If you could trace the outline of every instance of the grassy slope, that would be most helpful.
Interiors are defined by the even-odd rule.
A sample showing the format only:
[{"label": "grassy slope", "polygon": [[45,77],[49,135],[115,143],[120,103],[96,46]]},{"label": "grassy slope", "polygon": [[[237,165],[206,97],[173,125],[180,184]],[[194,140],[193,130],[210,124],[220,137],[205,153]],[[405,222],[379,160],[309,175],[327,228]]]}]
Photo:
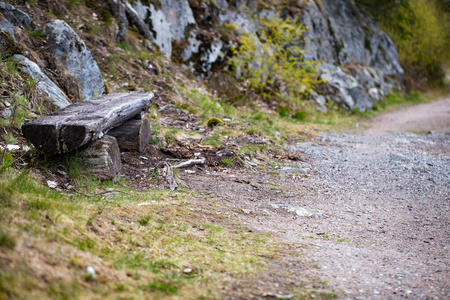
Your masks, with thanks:
[{"label": "grassy slope", "polygon": [[[35,181],[30,173],[9,171],[0,177],[1,202],[0,215],[1,220],[0,231],[0,298],[30,299],[61,298],[81,299],[92,298],[127,299],[172,297],[181,299],[218,298],[225,283],[232,278],[244,277],[266,266],[266,257],[271,257],[276,249],[269,236],[245,231],[231,220],[226,227],[208,222],[205,214],[214,214],[214,208],[209,209],[214,200],[185,191],[175,192],[160,190],[139,193],[132,191],[121,193],[108,192],[89,197],[54,191]],[[125,191],[125,187],[103,182],[96,184],[96,189],[100,191],[106,188]],[[192,208],[191,201],[202,201],[204,209]],[[87,266],[92,266],[97,273],[94,277],[87,272]],[[217,216],[225,219],[230,216]]]}]

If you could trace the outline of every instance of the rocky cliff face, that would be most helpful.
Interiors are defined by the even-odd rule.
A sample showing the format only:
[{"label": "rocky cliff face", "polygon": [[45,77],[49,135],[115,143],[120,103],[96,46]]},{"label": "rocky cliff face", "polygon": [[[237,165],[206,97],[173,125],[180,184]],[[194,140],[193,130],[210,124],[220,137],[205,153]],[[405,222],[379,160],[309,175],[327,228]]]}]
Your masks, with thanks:
[{"label": "rocky cliff face", "polygon": [[[304,59],[323,61],[320,77],[327,82],[318,89],[322,95],[312,94],[319,106],[325,112],[324,99],[337,102],[343,108],[351,110],[356,106],[360,111],[372,108],[374,103],[384,96],[390,89],[402,89],[403,70],[399,63],[395,47],[390,39],[367,14],[357,7],[352,1],[345,0],[299,1],[291,1],[286,11],[281,12],[286,17],[296,18],[308,28],[305,34],[305,46],[308,50]],[[184,64],[195,73],[208,78],[215,66],[221,66],[227,56],[232,45],[217,28],[222,28],[227,24],[233,24],[238,27],[241,33],[245,32],[253,35],[257,39],[254,29],[258,27],[257,20],[250,18],[252,14],[265,14],[269,16],[276,11],[262,11],[257,9],[257,4],[255,0],[204,2],[181,0],[162,0],[160,7],[150,4],[144,4],[139,0],[133,0],[133,6],[149,27],[154,36],[154,42],[167,57],[179,56]],[[172,44],[177,45],[179,49],[173,49]]]},{"label": "rocky cliff face", "polygon": [[[390,90],[402,87],[403,70],[399,63],[396,48],[391,40],[366,13],[361,10],[352,2],[345,0],[323,0],[320,6],[316,3],[311,1],[304,5],[299,18],[308,28],[306,35],[306,47],[312,51],[308,54],[309,59],[319,60],[334,66],[324,66],[321,77],[328,83],[324,91],[329,93],[328,97],[350,111],[356,105],[361,110],[372,108],[373,101],[377,101],[381,98]],[[336,92],[329,94],[330,89]],[[344,74],[339,69],[343,70]]]},{"label": "rocky cliff face", "polygon": [[[150,39],[168,59],[181,64],[201,78],[207,78],[227,68],[226,62],[232,53],[231,48],[237,44],[236,38],[243,34],[249,35],[258,43],[257,29],[261,27],[257,18],[270,18],[276,15],[296,20],[304,24],[307,28],[304,41],[298,43],[307,50],[303,59],[321,62],[318,75],[323,81],[310,96],[310,100],[315,101],[321,111],[327,111],[326,102],[336,102],[339,106],[349,110],[357,109],[361,111],[372,108],[375,102],[380,100],[390,89],[402,89],[403,70],[399,63],[395,47],[390,39],[366,13],[357,7],[352,0],[291,0],[286,7],[279,9],[270,8],[260,9],[261,4],[255,0],[217,1],[182,0],[166,0],[154,1],[134,0],[130,3],[117,0],[107,0],[101,4],[110,9],[117,21],[117,37],[123,38],[123,26],[135,26],[142,35]],[[78,82],[79,90],[72,93],[86,99],[90,99],[104,92],[103,83],[99,68],[84,43],[64,21],[54,21],[46,26],[44,32],[48,37],[48,48],[52,54],[50,64],[56,65],[67,73],[69,77]],[[28,29],[34,26],[28,15],[0,1],[0,9],[3,15],[0,19],[0,49],[6,48],[10,41],[5,38],[10,36],[15,40],[15,27],[20,26]],[[34,61],[42,66],[42,62]]]}]

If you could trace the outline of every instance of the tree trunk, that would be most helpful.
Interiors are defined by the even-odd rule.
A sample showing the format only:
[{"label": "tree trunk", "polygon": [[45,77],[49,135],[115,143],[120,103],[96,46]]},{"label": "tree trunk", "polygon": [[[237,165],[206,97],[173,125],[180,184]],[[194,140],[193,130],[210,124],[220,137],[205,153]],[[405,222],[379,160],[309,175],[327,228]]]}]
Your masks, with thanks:
[{"label": "tree trunk", "polygon": [[114,128],[108,132],[108,135],[115,137],[121,150],[133,150],[143,152],[145,148],[149,143],[150,138],[151,134],[150,125],[149,121],[145,118],[143,119],[132,119],[126,122],[118,127]]},{"label": "tree trunk", "polygon": [[140,113],[155,95],[135,92],[126,94],[110,94],[94,100],[78,102],[59,110],[52,114],[25,124],[22,127],[23,134],[37,149],[49,154],[58,154],[70,152],[92,141],[102,137],[107,131],[122,124]]}]

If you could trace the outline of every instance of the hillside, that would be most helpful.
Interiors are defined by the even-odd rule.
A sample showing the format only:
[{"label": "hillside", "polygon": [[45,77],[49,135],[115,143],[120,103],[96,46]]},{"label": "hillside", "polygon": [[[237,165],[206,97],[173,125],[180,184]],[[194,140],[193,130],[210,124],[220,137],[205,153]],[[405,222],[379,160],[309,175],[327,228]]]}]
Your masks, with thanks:
[{"label": "hillside", "polygon": [[[431,100],[409,90],[411,74],[405,72],[393,41],[378,26],[368,1],[330,0],[306,0],[285,2],[168,0],[150,1],[29,0],[0,2],[0,158],[0,299],[324,299],[333,298],[446,297],[450,272],[445,250],[448,245],[448,182],[449,146],[447,121],[448,99],[430,104],[436,118],[417,113],[425,127],[400,127],[402,113],[383,119],[381,113],[402,105]],[[109,164],[100,156],[89,154],[95,142],[118,139],[113,130],[132,121],[143,128],[150,123],[151,137],[146,136],[144,145],[130,151],[116,145],[116,173],[103,179]],[[105,111],[87,106],[117,97],[146,99],[145,110],[121,120],[122,108],[112,114],[120,120],[109,127]],[[24,135],[28,124],[58,110],[64,120],[59,124],[44,124],[47,131],[36,139],[48,144],[37,148]],[[78,128],[67,134],[76,106],[82,124],[95,123],[79,141]],[[390,136],[369,136],[365,123],[390,132]],[[395,127],[412,133],[392,133]],[[434,120],[437,130],[428,126]]]}]

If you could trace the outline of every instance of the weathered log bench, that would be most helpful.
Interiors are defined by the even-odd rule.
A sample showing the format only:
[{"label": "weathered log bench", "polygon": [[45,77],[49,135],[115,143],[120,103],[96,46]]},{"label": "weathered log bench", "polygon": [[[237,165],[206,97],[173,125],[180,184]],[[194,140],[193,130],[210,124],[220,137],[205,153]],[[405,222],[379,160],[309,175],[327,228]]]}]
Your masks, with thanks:
[{"label": "weathered log bench", "polygon": [[131,119],[127,121],[121,125],[110,130],[107,135],[115,137],[118,143],[119,148],[126,151],[133,150],[143,152],[145,147],[149,143],[151,135],[150,125],[149,121],[140,114]]},{"label": "weathered log bench", "polygon": [[80,163],[86,167],[90,174],[94,177],[102,180],[111,179],[116,180],[120,175],[121,165],[120,150],[117,142],[115,138],[111,136],[105,136],[103,138],[96,140],[81,148],[78,152],[75,158],[80,160]]},{"label": "weathered log bench", "polygon": [[115,128],[139,114],[146,107],[153,97],[153,94],[140,93],[136,92],[126,94],[122,93],[112,94],[93,100],[78,102],[59,110],[54,113],[33,121],[27,123],[22,126],[22,130],[24,135],[37,149],[49,154],[56,154],[67,153],[77,149],[82,146],[101,137],[111,129]]},{"label": "weathered log bench", "polygon": [[82,160],[83,164],[87,166],[93,176],[100,179],[114,179],[120,176],[121,163],[120,150],[136,150],[142,152],[150,139],[150,125],[148,120],[144,118],[142,112],[155,95],[135,92],[126,94],[111,94],[94,100],[84,101],[73,104],[41,118],[27,123],[22,126],[23,135],[38,149],[48,154],[57,154],[68,153],[78,149],[77,158]]}]

